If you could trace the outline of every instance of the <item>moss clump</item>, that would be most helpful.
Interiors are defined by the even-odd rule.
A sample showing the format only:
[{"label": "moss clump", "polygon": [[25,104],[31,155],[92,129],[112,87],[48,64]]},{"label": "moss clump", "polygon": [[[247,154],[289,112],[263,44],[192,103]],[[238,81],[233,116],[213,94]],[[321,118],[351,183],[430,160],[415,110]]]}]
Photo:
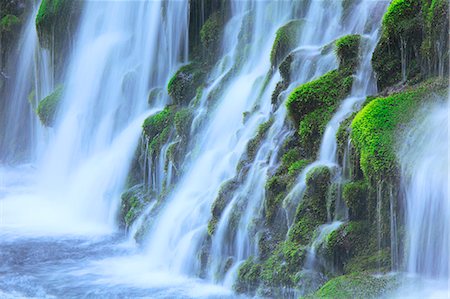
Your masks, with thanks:
[{"label": "moss clump", "polygon": [[261,265],[255,262],[254,258],[251,257],[245,261],[240,267],[238,271],[238,278],[235,285],[233,287],[237,293],[250,293],[254,292],[260,283],[260,279]]},{"label": "moss clump", "polygon": [[360,35],[353,34],[347,35],[339,39],[335,42],[336,50],[336,54],[339,59],[340,68],[350,68],[353,70],[355,70],[357,66],[359,60],[358,60],[361,37]]},{"label": "moss clump", "polygon": [[39,102],[37,109],[37,113],[43,125],[48,127],[52,126],[62,97],[63,91],[63,86],[58,86],[51,94]]},{"label": "moss clump", "polygon": [[39,8],[36,18],[36,26],[40,42],[43,47],[49,48],[53,45],[59,49],[65,46],[65,45],[70,38],[76,27],[77,20],[80,14],[82,5],[82,1],[64,0],[43,0]]},{"label": "moss clump", "polygon": [[189,101],[195,97],[197,90],[197,88],[201,86],[206,76],[206,74],[202,66],[196,63],[190,63],[192,64],[185,65],[180,68],[171,79],[168,84],[168,92],[172,99],[175,103],[181,105],[185,105],[189,103]]},{"label": "moss clump", "polygon": [[377,81],[380,89],[384,89],[397,83],[408,80],[415,82],[436,74],[443,75],[448,73],[448,29],[449,25],[448,10],[448,0],[393,0],[383,18],[382,29],[382,35],[373,55],[372,60],[373,67],[377,75]]},{"label": "moss clump", "polygon": [[309,244],[316,228],[327,221],[327,213],[326,200],[328,192],[328,189],[331,183],[331,174],[329,168],[324,166],[320,166],[315,168],[314,168],[307,174],[306,181],[306,189],[302,200],[297,209],[293,225],[290,230],[289,235],[289,240],[305,246]]},{"label": "moss clump", "polygon": [[185,107],[187,108],[182,108],[176,112],[174,119],[175,127],[178,135],[184,138],[186,138],[189,136],[191,125],[193,118],[193,112],[191,108]]},{"label": "moss clump", "polygon": [[0,23],[0,31],[2,34],[6,32],[10,32],[14,30],[21,22],[19,18],[17,16],[9,14],[1,18]]},{"label": "moss clump", "polygon": [[431,80],[417,86],[409,88],[402,92],[385,97],[377,98],[373,100],[369,103],[357,114],[352,122],[352,139],[354,144],[360,155],[360,166],[366,178],[370,181],[386,179],[390,177],[395,176],[398,172],[398,166],[396,161],[395,146],[395,142],[398,130],[400,127],[410,121],[423,100],[427,99],[433,91],[439,91],[444,92],[448,85],[444,80]]},{"label": "moss clump", "polygon": [[369,242],[369,224],[365,221],[351,221],[344,224],[327,236],[325,246],[325,252],[324,254],[328,259],[333,261],[340,271],[345,267],[350,258],[361,253],[361,252],[365,251]]},{"label": "moss clump", "polygon": [[323,286],[313,295],[306,298],[332,298],[336,299],[343,298],[341,299],[350,298],[379,298],[398,287],[400,283],[399,279],[394,276],[374,276],[364,273],[356,273],[354,274],[346,275],[337,277],[329,281]]},{"label": "moss clump", "polygon": [[287,102],[287,106],[290,117],[294,120],[294,123],[298,126],[303,118],[309,113],[319,108],[330,107],[335,107],[338,101],[342,99],[350,92],[353,80],[351,74],[347,71],[342,72],[337,70],[333,70],[317,79],[297,87],[289,96]]},{"label": "moss clump", "polygon": [[224,15],[221,11],[217,11],[210,16],[207,20],[202,27],[200,31],[200,37],[201,43],[203,47],[204,54],[209,61],[212,61],[216,59],[220,53],[220,44],[222,37],[225,21]]},{"label": "moss clump", "polygon": [[160,112],[149,117],[144,121],[143,128],[145,136],[148,138],[149,143],[148,150],[151,152],[157,152],[161,147],[168,139],[172,130],[172,123],[174,118],[175,112],[175,106],[169,106]]},{"label": "moss clump", "polygon": [[277,30],[275,40],[271,51],[270,58],[271,63],[274,67],[278,66],[281,61],[296,47],[299,37],[301,29],[305,21],[301,20],[291,20],[286,24],[281,27]]},{"label": "moss clump", "polygon": [[122,200],[120,212],[120,222],[123,227],[127,228],[131,226],[133,222],[137,219],[142,212],[145,206],[149,202],[149,197],[147,193],[144,185],[136,185],[128,190],[122,194],[121,198]]},{"label": "moss clump", "polygon": [[378,273],[382,272],[386,273],[391,270],[391,261],[390,248],[385,248],[381,250],[374,250],[371,252],[366,251],[362,251],[359,255],[356,255],[348,261],[344,267],[344,273],[350,273],[367,271],[369,272]]},{"label": "moss clump", "polygon": [[368,188],[367,184],[363,181],[356,182],[351,182],[344,185],[343,192],[343,197],[344,201],[349,209],[349,218],[352,220],[366,219],[367,217]]},{"label": "moss clump", "polygon": [[212,206],[211,211],[212,216],[208,224],[208,234],[211,236],[215,233],[216,226],[219,221],[223,211],[230,201],[234,191],[239,187],[237,180],[229,180],[222,185],[219,192],[217,197],[214,202]]}]

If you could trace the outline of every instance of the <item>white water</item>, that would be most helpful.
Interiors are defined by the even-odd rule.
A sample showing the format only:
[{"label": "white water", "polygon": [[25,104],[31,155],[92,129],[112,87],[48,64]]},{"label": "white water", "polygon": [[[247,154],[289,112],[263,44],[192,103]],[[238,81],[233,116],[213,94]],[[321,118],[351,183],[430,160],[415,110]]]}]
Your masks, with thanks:
[{"label": "white water", "polygon": [[[38,230],[78,233],[98,232],[109,232],[115,229],[116,212],[134,152],[141,134],[141,126],[146,116],[162,108],[156,107],[148,111],[147,94],[151,87],[163,85],[187,55],[187,4],[180,2],[163,3],[158,1],[142,2],[108,2],[86,1],[79,30],[75,37],[73,54],[70,58],[64,85],[64,93],[53,128],[47,129],[48,141],[43,156],[39,158],[29,188],[29,194],[21,194],[19,198],[6,198],[3,203],[7,216],[4,220],[4,225],[26,227]],[[160,11],[165,5],[172,12],[163,18]],[[163,105],[168,101],[166,97],[159,105]]]},{"label": "white water", "polygon": [[407,208],[406,213],[406,252],[406,269],[413,282],[409,283],[399,291],[400,296],[416,296],[420,294],[421,298],[447,298],[450,294],[449,284],[450,264],[450,221],[449,182],[449,117],[448,102],[439,97],[436,103],[432,103],[418,113],[413,127],[406,132],[406,136],[398,153],[402,172],[402,184],[405,190]]},{"label": "white water", "polygon": [[35,26],[35,17],[37,13],[38,6],[35,5],[31,10],[26,22],[23,27],[20,37],[16,46],[12,52],[7,68],[12,74],[4,74],[8,77],[6,80],[6,93],[5,98],[6,104],[3,112],[4,120],[2,132],[0,135],[0,159],[1,163],[17,164],[29,162],[33,162],[42,149],[42,132],[39,121],[34,115],[34,110],[37,106],[38,100],[49,93],[53,85],[50,73],[49,54],[46,50],[40,49],[38,46],[37,34]]},{"label": "white water", "polygon": [[[350,95],[344,99],[330,121],[326,126],[320,147],[317,160],[310,164],[301,172],[295,185],[284,200],[284,204],[288,220],[288,224],[292,224],[296,207],[306,187],[306,177],[309,171],[318,166],[322,166],[332,167],[337,166],[337,157],[336,153],[337,147],[337,143],[336,134],[341,123],[355,111],[357,111],[367,96],[376,93],[376,88],[371,63],[372,54],[376,46],[378,39],[379,25],[381,21],[381,15],[378,15],[378,19],[374,21],[374,16],[368,13],[377,9],[387,8],[388,2],[362,1],[355,9],[355,13],[357,17],[353,18],[351,24],[345,28],[350,28],[349,33],[361,34],[360,64],[357,72],[354,78],[352,89]],[[367,24],[373,26],[368,29]]]},{"label": "white water", "polygon": [[[165,298],[184,297],[234,296],[229,290],[240,262],[257,253],[254,220],[260,213],[264,199],[264,187],[269,169],[276,166],[277,151],[289,132],[284,121],[286,113],[284,104],[272,112],[270,95],[280,77],[277,72],[264,86],[264,79],[270,71],[269,55],[276,29],[291,18],[292,3],[281,1],[275,4],[258,1],[237,1],[232,4],[232,19],[227,27],[223,43],[223,51],[226,56],[213,71],[196,113],[201,127],[192,126],[199,132],[193,139],[196,145],[186,172],[155,219],[143,253],[137,252],[129,242],[94,236],[112,232],[115,228],[115,216],[130,164],[141,133],[141,125],[145,117],[160,110],[169,101],[165,95],[150,110],[146,103],[148,91],[155,87],[164,87],[169,77],[187,57],[187,1],[105,2],[87,1],[65,80],[64,98],[53,129],[47,129],[48,140],[43,157],[37,145],[33,150],[33,156],[38,157],[36,165],[0,169],[0,218],[1,238],[8,241],[0,244],[7,257],[13,256],[14,248],[24,255],[29,247],[45,252],[56,252],[55,259],[48,261],[40,255],[30,257],[31,263],[0,282],[0,290],[10,290],[19,297],[32,295],[77,297],[88,294],[94,296],[148,296]],[[364,33],[362,60],[350,97],[344,101],[327,127],[320,150],[319,159],[305,170],[303,176],[315,165],[336,165],[336,132],[339,125],[373,89],[370,54],[376,42],[378,23],[369,17],[381,1],[363,1],[354,9],[355,18],[340,26],[340,2],[313,1],[307,13],[306,21],[297,50],[298,59],[292,85],[280,96],[284,98],[296,86],[319,76],[337,66],[334,54],[321,55],[321,48],[346,33]],[[209,267],[208,279],[225,284],[225,288],[189,277],[198,274],[200,267],[197,255],[205,239],[211,206],[223,182],[236,176],[236,168],[249,140],[255,136],[258,126],[272,116],[274,120],[243,182],[222,215],[212,242],[211,251],[213,258]],[[238,59],[237,38],[242,18],[250,7],[256,23],[249,58],[216,99],[216,105],[208,106],[207,99],[215,87],[221,84],[225,74]],[[312,246],[311,264],[314,264],[316,249],[326,235],[339,226],[340,222],[325,224]],[[233,239],[228,239],[229,220],[235,208],[243,208]],[[225,275],[224,262],[230,257],[234,258],[231,268]],[[140,218],[129,231],[134,235],[145,218]],[[161,184],[161,172],[152,174],[160,177],[149,184]],[[153,202],[143,214],[148,214],[156,206]],[[242,119],[243,113],[251,111],[245,124]],[[159,169],[164,169],[165,157],[161,156]],[[12,262],[5,267],[7,272],[17,265]],[[49,87],[53,81],[41,78]],[[26,284],[24,293],[15,293]],[[34,282],[33,276],[45,282]],[[48,87],[39,97],[50,92]],[[164,5],[167,13],[161,14]],[[14,236],[20,230],[21,237]]]}]

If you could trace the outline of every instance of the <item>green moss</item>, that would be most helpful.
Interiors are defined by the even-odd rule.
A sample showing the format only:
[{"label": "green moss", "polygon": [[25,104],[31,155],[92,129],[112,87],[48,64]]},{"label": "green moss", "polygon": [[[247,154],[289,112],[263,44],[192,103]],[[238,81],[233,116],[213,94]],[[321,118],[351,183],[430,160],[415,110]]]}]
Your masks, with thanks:
[{"label": "green moss", "polygon": [[214,202],[211,209],[211,218],[208,224],[208,235],[212,236],[214,234],[218,221],[219,221],[223,211],[230,201],[233,193],[239,185],[236,180],[230,180],[224,183],[223,183],[221,187],[217,197]]},{"label": "green moss", "polygon": [[193,118],[193,112],[191,108],[186,107],[181,109],[175,114],[174,121],[176,130],[178,135],[185,138],[189,136],[191,125]]},{"label": "green moss", "polygon": [[356,273],[354,274],[339,276],[329,281],[313,295],[306,298],[331,298],[336,299],[343,298],[341,299],[352,298],[379,298],[398,287],[400,283],[399,279],[394,276],[373,276],[369,274],[361,273]]},{"label": "green moss", "polygon": [[386,248],[379,250],[362,252],[361,254],[357,255],[350,259],[344,267],[344,272],[347,273],[359,272],[366,271],[376,273],[384,272],[385,274],[391,270],[391,261],[390,248]]},{"label": "green moss", "polygon": [[253,161],[262,142],[266,136],[268,132],[268,131],[273,123],[273,118],[270,118],[269,120],[263,123],[258,127],[258,131],[256,136],[250,140],[248,144],[247,145],[247,153],[248,159],[249,161]]},{"label": "green moss", "polygon": [[50,48],[53,44],[58,48],[63,47],[66,42],[70,39],[70,35],[74,32],[76,25],[76,21],[80,14],[83,1],[63,0],[43,0],[40,5],[36,18],[36,26],[40,42],[43,47]]},{"label": "green moss", "polygon": [[343,71],[333,70],[315,80],[304,84],[296,88],[289,96],[287,102],[287,106],[290,117],[294,120],[294,123],[298,126],[301,120],[309,113],[319,108],[333,107],[350,92],[353,80],[350,71]]},{"label": "green moss", "polygon": [[207,20],[202,27],[200,31],[200,37],[201,43],[203,47],[203,50],[207,59],[212,60],[216,59],[219,53],[220,49],[220,44],[222,37],[224,26],[225,21],[223,12],[219,11],[211,15]]},{"label": "green moss", "polygon": [[172,123],[174,118],[175,112],[175,106],[169,106],[160,112],[149,117],[144,121],[143,128],[145,136],[148,138],[149,143],[148,150],[151,152],[157,152],[166,141],[167,141],[172,130]]},{"label": "green moss", "polygon": [[316,228],[327,221],[327,206],[326,199],[331,181],[331,174],[329,168],[324,166],[319,166],[309,171],[306,178],[306,189],[302,200],[297,209],[294,221],[289,233],[289,240],[304,246],[308,245],[312,238]]},{"label": "green moss", "polygon": [[275,40],[271,51],[270,58],[271,63],[274,67],[278,66],[281,61],[296,47],[298,40],[300,36],[300,31],[304,23],[304,20],[291,20],[286,24],[281,27],[277,30]]},{"label": "green moss", "polygon": [[6,32],[10,32],[14,30],[14,28],[18,28],[16,27],[21,23],[19,18],[17,16],[9,14],[1,18],[0,23],[0,32],[2,33]]},{"label": "green moss", "polygon": [[344,201],[349,209],[349,218],[352,220],[365,219],[367,218],[367,214],[368,188],[367,184],[363,181],[357,182],[351,182],[344,185],[343,192],[343,197]]},{"label": "green moss", "polygon": [[168,92],[172,99],[175,103],[181,105],[185,105],[189,103],[196,95],[198,88],[202,85],[206,75],[205,71],[201,65],[194,63],[190,63],[192,64],[185,65],[180,68],[170,80],[168,84]]},{"label": "green moss", "polygon": [[255,262],[254,258],[251,257],[245,261],[239,268],[238,273],[238,279],[233,287],[237,293],[250,293],[254,292],[259,284],[260,280],[261,265]]},{"label": "green moss", "polygon": [[421,7],[421,1],[415,0],[395,0],[391,2],[386,13],[383,18],[382,27],[382,35],[372,57],[372,64],[377,76],[378,88],[383,89],[396,83],[402,81],[402,52],[409,59],[403,61],[406,65],[405,74],[406,78],[411,78],[417,75],[420,71],[421,58],[418,55],[417,49],[421,48],[423,33],[423,21]]},{"label": "green moss", "polygon": [[334,103],[333,105],[329,107],[319,108],[305,115],[305,116],[300,122],[298,131],[300,143],[305,145],[305,152],[308,157],[314,157],[318,151],[320,146],[323,134],[325,130],[326,126],[331,119],[334,112],[337,107]]},{"label": "green moss", "polygon": [[311,161],[306,159],[301,159],[291,164],[288,169],[288,175],[291,176],[297,176],[305,167],[311,163]]},{"label": "green moss", "polygon": [[400,127],[410,121],[421,102],[430,97],[430,93],[447,88],[447,82],[438,80],[432,80],[387,97],[374,99],[369,103],[357,114],[352,122],[352,139],[354,144],[360,155],[360,164],[365,177],[371,181],[375,179],[380,180],[395,176],[398,172],[398,166],[396,161],[395,148],[395,142],[398,131]]},{"label": "green moss", "polygon": [[327,236],[325,244],[325,250],[324,255],[330,260],[334,261],[335,266],[337,266],[340,271],[342,271],[350,259],[356,255],[360,254],[366,250],[368,246],[369,236],[368,232],[369,230],[369,226],[367,221],[351,221],[344,224]]},{"label": "green moss", "polygon": [[48,96],[39,102],[37,110],[37,113],[43,125],[48,127],[52,126],[62,97],[63,91],[63,86],[60,85]]},{"label": "green moss", "polygon": [[350,68],[354,71],[356,69],[359,59],[358,60],[359,53],[359,49],[361,40],[361,36],[356,34],[347,35],[342,37],[335,42],[336,50],[336,54],[339,59],[339,68]]},{"label": "green moss", "polygon": [[136,185],[128,190],[122,194],[121,198],[122,200],[120,214],[120,221],[123,226],[127,228],[131,226],[133,222],[137,219],[142,212],[146,204],[149,200],[149,197],[147,193],[144,185]]}]

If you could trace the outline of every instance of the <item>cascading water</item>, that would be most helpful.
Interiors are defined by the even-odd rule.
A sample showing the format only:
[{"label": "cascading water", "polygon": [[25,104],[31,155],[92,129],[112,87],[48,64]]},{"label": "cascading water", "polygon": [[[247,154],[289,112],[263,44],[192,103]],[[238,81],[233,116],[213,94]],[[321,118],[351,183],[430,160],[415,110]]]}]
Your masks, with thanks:
[{"label": "cascading water", "polygon": [[[0,170],[0,297],[153,297],[157,298],[202,297],[237,297],[231,290],[243,261],[260,256],[261,242],[265,241],[266,186],[270,177],[281,164],[285,143],[294,133],[287,119],[286,99],[295,88],[339,67],[333,48],[334,41],[347,34],[361,34],[360,57],[349,96],[340,103],[324,131],[316,161],[307,166],[293,182],[295,186],[283,201],[286,219],[281,215],[281,239],[289,229],[306,188],[306,175],[317,165],[334,169],[333,183],[342,184],[347,178],[346,157],[341,168],[338,161],[336,134],[341,123],[360,106],[367,96],[377,92],[370,60],[378,40],[381,17],[389,1],[357,0],[344,4],[339,1],[231,1],[223,5],[224,23],[216,64],[207,66],[206,78],[187,108],[169,98],[165,91],[170,76],[191,57],[190,33],[199,28],[188,28],[193,7],[211,5],[207,2],[183,1],[90,1],[85,2],[61,82],[52,81],[47,51],[39,49],[35,27],[36,7],[25,26],[17,52],[21,58],[12,86],[8,86],[7,97],[18,101],[8,101],[7,130],[0,141],[0,161],[33,164]],[[444,285],[448,277],[448,202],[448,132],[440,129],[448,122],[447,105],[438,104],[420,126],[410,132],[408,140],[421,150],[415,152],[406,145],[399,153],[408,208],[408,272]],[[336,212],[328,211],[328,222],[318,226],[307,249],[295,278],[302,280],[309,271],[316,288],[325,282],[321,274],[334,272],[321,260],[320,252],[329,235],[347,221],[348,214],[343,203],[334,202]],[[186,137],[180,136],[177,127],[172,127],[167,140],[157,151],[151,148],[151,141],[141,135],[143,120],[167,107],[192,111],[193,120]],[[147,198],[140,216],[128,228],[129,240],[116,233],[117,213],[132,163],[142,163],[144,174],[139,188]],[[33,112],[37,102],[59,85],[63,91],[52,127],[43,129]],[[288,81],[273,46],[279,37],[278,29],[295,24],[295,45],[290,45],[292,62]],[[173,161],[172,150],[185,141],[187,148],[180,167]],[[34,102],[31,110],[25,98],[34,89]],[[142,249],[129,241],[137,235],[142,238]],[[138,142],[142,145],[142,160],[135,161]],[[223,206],[219,216],[213,215],[216,204]],[[199,32],[199,40],[208,39],[208,32]],[[286,84],[278,97],[274,96],[281,83]],[[396,216],[392,212],[390,222],[397,226]],[[402,75],[406,75],[406,61],[402,61]],[[289,297],[298,290],[282,290]],[[395,209],[391,191],[391,210]],[[436,236],[435,232],[446,233],[443,237]],[[397,240],[397,230],[390,238]]]},{"label": "cascading water", "polygon": [[407,271],[416,281],[401,291],[401,296],[407,296],[413,294],[422,298],[443,298],[448,296],[449,288],[448,282],[450,266],[450,247],[449,232],[450,228],[449,213],[449,142],[449,117],[448,103],[445,99],[438,97],[435,102],[420,111],[412,128],[408,130],[398,153],[402,172],[402,184],[405,191],[405,199],[407,207],[406,226],[407,253],[405,266]]},{"label": "cascading water", "polygon": [[[11,71],[6,87],[5,98],[11,99],[4,103],[3,112],[4,119],[2,121],[3,132],[0,135],[0,161],[4,163],[13,163],[18,164],[26,162],[34,162],[38,154],[41,150],[42,140],[42,133],[38,119],[33,116],[38,100],[50,92],[53,84],[50,76],[49,55],[46,51],[39,48],[35,24],[35,17],[37,13],[38,6],[36,4],[32,9],[22,30],[16,49],[11,55],[16,56],[9,61],[14,62],[18,61],[17,65],[9,65],[8,67]],[[27,120],[32,118],[32,122]]]},{"label": "cascading water", "polygon": [[[187,55],[187,4],[175,2],[104,2],[88,1],[85,5],[84,12],[64,84],[64,90],[53,128],[49,129],[49,139],[44,156],[40,159],[37,172],[38,179],[30,203],[24,196],[22,204],[29,208],[22,208],[10,215],[12,222],[26,221],[36,227],[41,223],[49,229],[68,229],[76,232],[82,228],[95,231],[109,230],[114,227],[118,203],[141,131],[143,120],[151,111],[146,111],[148,90],[153,87],[164,85],[168,77]],[[160,11],[167,8],[171,13],[162,18]],[[155,105],[163,105],[167,102],[167,97],[162,102]],[[21,201],[15,201],[11,208],[15,207]],[[166,47],[171,51],[159,51]],[[156,106],[153,111],[161,109]]]},{"label": "cascading water", "polygon": [[[292,220],[294,216],[295,207],[301,199],[306,188],[306,184],[307,174],[314,168],[322,165],[333,168],[339,167],[337,159],[337,132],[341,123],[354,112],[358,110],[368,95],[376,94],[376,87],[371,62],[372,54],[377,44],[379,35],[379,25],[381,21],[381,15],[376,19],[368,13],[377,7],[383,9],[387,8],[388,2],[361,1],[355,9],[357,12],[358,17],[352,19],[350,23],[345,28],[351,33],[361,34],[362,36],[359,67],[354,79],[350,95],[342,102],[330,121],[326,126],[320,147],[317,160],[305,168],[299,176],[297,183],[284,200],[285,207],[288,220],[288,224],[292,224]],[[324,232],[330,233],[334,230],[338,229],[346,217],[347,212],[341,212],[337,210],[335,214],[336,219],[332,222],[321,226],[320,231],[317,235],[318,240],[313,241],[307,255],[306,262],[308,268],[313,268],[315,262],[317,249],[325,239]],[[337,183],[342,183],[344,179],[340,170],[338,168],[337,175],[334,179]],[[342,204],[336,202],[336,209],[342,209]],[[371,27],[366,27],[369,23]]]}]

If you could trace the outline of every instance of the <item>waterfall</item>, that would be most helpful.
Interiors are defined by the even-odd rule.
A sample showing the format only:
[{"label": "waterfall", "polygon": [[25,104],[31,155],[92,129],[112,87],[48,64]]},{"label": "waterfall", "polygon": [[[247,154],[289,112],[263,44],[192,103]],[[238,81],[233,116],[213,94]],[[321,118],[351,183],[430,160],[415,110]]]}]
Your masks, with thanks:
[{"label": "waterfall", "polygon": [[[167,95],[152,107],[147,105],[147,94],[152,88],[164,86],[170,76],[187,58],[188,39],[187,34],[188,7],[186,2],[145,1],[133,2],[112,1],[106,2],[86,1],[78,30],[74,37],[74,47],[69,58],[66,73],[62,83],[63,91],[53,126],[46,129],[47,141],[43,153],[37,160],[35,173],[30,184],[31,194],[21,196],[20,200],[4,200],[4,207],[9,217],[5,221],[14,226],[32,225],[34,230],[66,232],[107,232],[115,229],[116,213],[134,153],[138,143],[145,117],[161,109],[169,100]],[[35,25],[32,17],[29,24]],[[33,62],[33,54],[28,58]],[[38,78],[45,82],[46,78]]]},{"label": "waterfall", "polygon": [[35,23],[35,19],[39,5],[34,5],[29,13],[17,43],[9,61],[6,88],[4,96],[5,102],[2,108],[3,118],[1,122],[2,126],[2,134],[0,134],[0,161],[3,163],[16,164],[34,162],[42,148],[42,131],[38,119],[34,115],[38,100],[50,92],[53,85],[50,74],[49,55],[48,51],[39,48]]},{"label": "waterfall", "polygon": [[449,213],[448,172],[448,103],[437,103],[431,108],[421,111],[425,116],[419,116],[424,119],[407,133],[407,137],[398,155],[401,162],[402,174],[402,184],[405,190],[407,209],[406,229],[407,233],[407,272],[435,279],[448,279],[450,263],[449,257],[450,251],[449,243],[450,217]]}]

